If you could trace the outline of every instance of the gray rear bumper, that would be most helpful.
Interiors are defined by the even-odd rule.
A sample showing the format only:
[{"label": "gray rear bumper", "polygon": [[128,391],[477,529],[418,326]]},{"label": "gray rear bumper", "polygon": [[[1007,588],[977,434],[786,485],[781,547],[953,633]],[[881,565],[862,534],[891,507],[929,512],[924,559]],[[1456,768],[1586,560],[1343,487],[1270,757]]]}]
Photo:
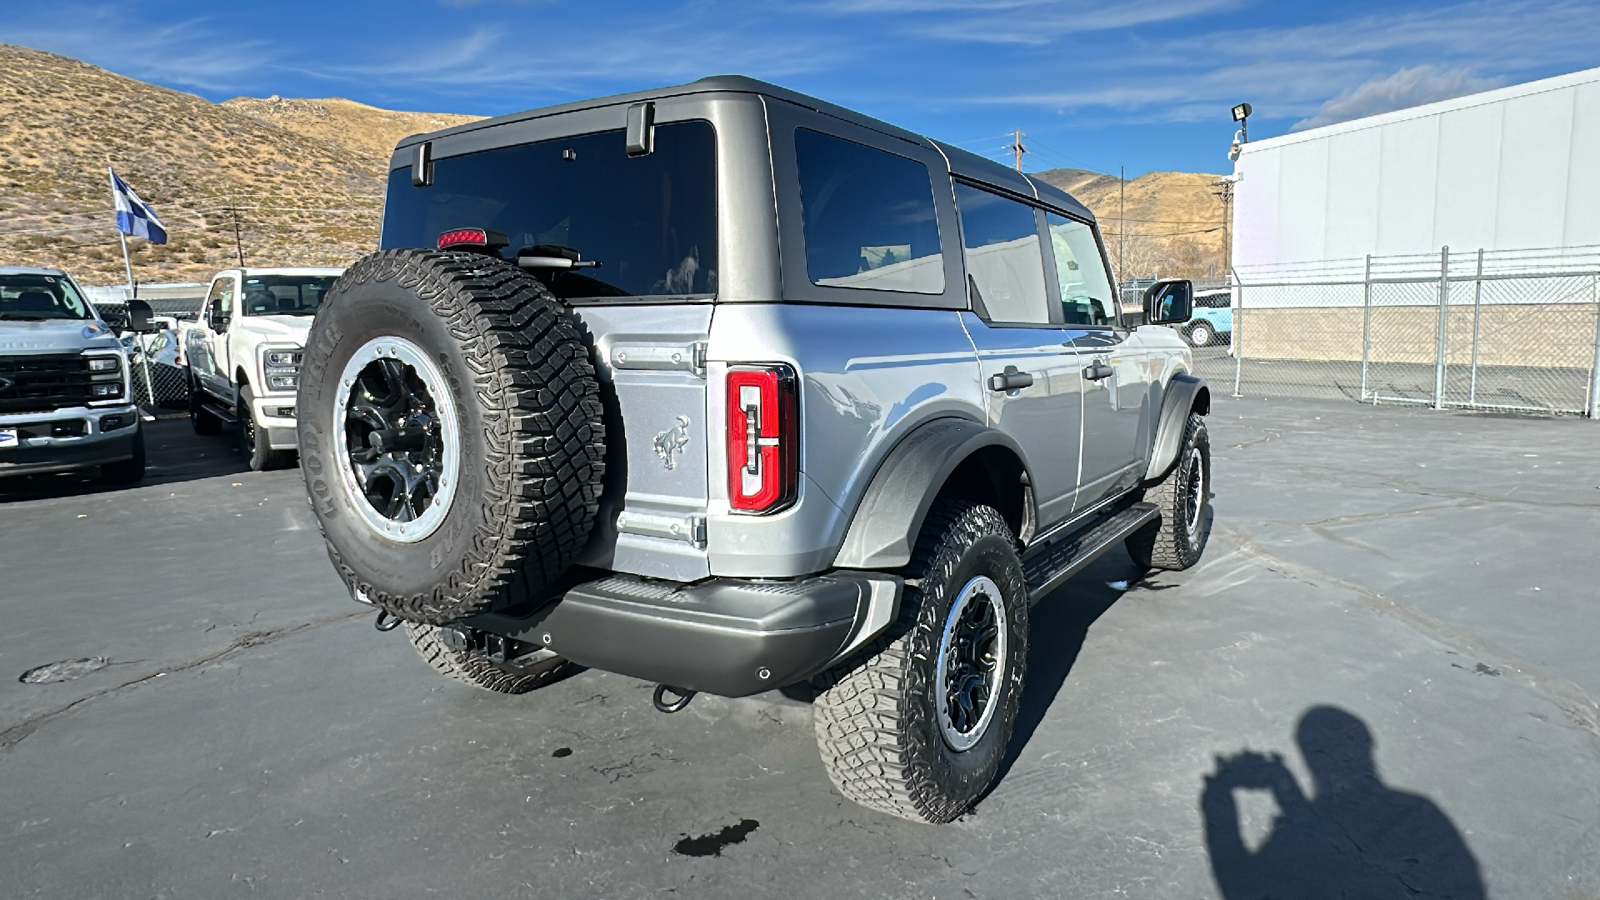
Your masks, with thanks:
[{"label": "gray rear bumper", "polygon": [[526,617],[494,612],[466,619],[461,625],[549,648],[576,663],[682,689],[739,697],[791,684],[810,677],[876,634],[894,620],[901,584],[898,578],[877,573],[836,572],[787,582],[716,579],[688,585],[615,575],[573,587],[559,600]]}]

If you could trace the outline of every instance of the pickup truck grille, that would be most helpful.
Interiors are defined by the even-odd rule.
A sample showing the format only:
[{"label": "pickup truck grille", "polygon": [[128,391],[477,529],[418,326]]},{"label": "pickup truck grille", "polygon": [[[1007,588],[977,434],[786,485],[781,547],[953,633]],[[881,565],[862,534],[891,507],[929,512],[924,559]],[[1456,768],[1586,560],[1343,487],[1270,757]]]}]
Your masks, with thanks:
[{"label": "pickup truck grille", "polygon": [[0,356],[0,414],[35,412],[45,412],[60,408],[86,405],[91,399],[91,379],[86,358],[74,353],[9,356]]}]

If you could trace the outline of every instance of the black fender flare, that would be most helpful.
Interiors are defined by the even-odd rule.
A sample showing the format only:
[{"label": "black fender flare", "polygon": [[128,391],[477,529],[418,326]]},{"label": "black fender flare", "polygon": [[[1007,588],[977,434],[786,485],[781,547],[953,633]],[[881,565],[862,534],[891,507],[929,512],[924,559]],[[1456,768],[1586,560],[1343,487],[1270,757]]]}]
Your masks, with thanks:
[{"label": "black fender flare", "polygon": [[1150,458],[1145,475],[1145,483],[1157,482],[1164,478],[1175,462],[1191,410],[1204,415],[1209,413],[1210,401],[1209,389],[1201,378],[1185,373],[1173,375],[1166,387]]},{"label": "black fender flare", "polygon": [[[1026,460],[1015,440],[1004,434],[967,418],[943,417],[919,425],[896,445],[880,465],[862,495],[834,563],[835,567],[859,569],[893,569],[909,564],[912,551],[930,507],[952,473],[968,457],[987,446],[1004,446],[1020,460]],[[1025,510],[1024,516],[1031,520],[1033,513]]]}]

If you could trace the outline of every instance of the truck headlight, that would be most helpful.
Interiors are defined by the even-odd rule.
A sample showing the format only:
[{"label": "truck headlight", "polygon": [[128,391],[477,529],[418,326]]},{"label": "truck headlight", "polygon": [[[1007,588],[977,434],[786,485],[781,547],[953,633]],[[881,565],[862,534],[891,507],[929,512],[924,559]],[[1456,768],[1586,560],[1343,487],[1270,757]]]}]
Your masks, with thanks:
[{"label": "truck headlight", "polygon": [[123,393],[123,384],[118,380],[117,382],[97,383],[91,385],[91,395],[97,399],[107,399],[121,397]]},{"label": "truck headlight", "polygon": [[88,361],[88,369],[92,372],[110,372],[117,371],[119,367],[118,361],[115,357],[107,356],[101,357],[91,357]]},{"label": "truck headlight", "polygon": [[296,390],[298,383],[298,371],[302,356],[302,349],[270,349],[263,352],[264,373],[268,390],[277,391]]}]

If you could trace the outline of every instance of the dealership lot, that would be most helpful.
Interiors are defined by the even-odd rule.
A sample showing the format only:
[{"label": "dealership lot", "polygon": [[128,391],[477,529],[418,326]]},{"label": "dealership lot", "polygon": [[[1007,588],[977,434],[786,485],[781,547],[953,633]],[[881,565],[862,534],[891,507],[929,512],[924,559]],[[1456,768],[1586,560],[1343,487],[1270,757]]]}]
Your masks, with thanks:
[{"label": "dealership lot", "polygon": [[[1482,880],[1493,897],[1600,897],[1600,611],[1595,537],[1600,523],[1600,430],[1589,420],[1515,418],[1329,403],[1217,399],[1211,418],[1216,519],[1210,550],[1193,571],[1143,577],[1119,550],[1035,608],[1028,690],[1008,772],[975,813],[948,827],[916,825],[862,810],[834,794],[818,761],[805,699],[775,694],[738,700],[703,696],[675,717],[651,710],[648,684],[589,670],[523,698],[490,695],[441,679],[345,596],[324,554],[296,471],[249,473],[222,440],[192,437],[183,421],[152,425],[150,479],[135,489],[107,491],[70,478],[0,484],[0,879],[10,897],[557,896],[1207,897],[1219,895],[1218,881],[1278,885],[1287,897],[1310,866],[1213,852],[1230,828],[1253,850],[1272,829],[1299,828],[1300,863],[1360,867],[1424,895]],[[1237,824],[1201,797],[1222,756],[1281,753],[1289,776],[1313,797],[1312,771],[1358,775],[1360,732],[1374,740],[1378,780],[1348,779],[1344,803],[1373,819],[1402,793],[1425,799],[1443,815],[1408,819],[1375,842],[1345,830],[1340,813],[1280,818],[1263,790],[1237,790]],[[1351,727],[1295,734],[1307,712]]]}]

